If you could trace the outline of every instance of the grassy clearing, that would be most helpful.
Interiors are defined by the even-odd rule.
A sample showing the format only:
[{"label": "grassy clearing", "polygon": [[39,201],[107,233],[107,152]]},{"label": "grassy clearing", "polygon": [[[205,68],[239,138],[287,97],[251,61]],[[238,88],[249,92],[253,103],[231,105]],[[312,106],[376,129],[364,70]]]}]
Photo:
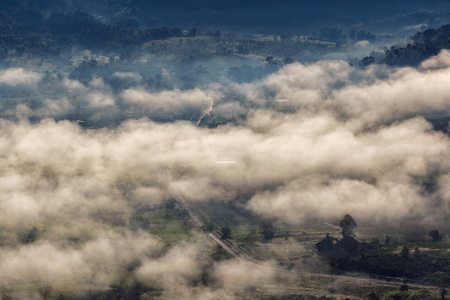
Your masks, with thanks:
[{"label": "grassy clearing", "polygon": [[254,225],[245,225],[241,226],[235,226],[231,227],[231,234],[232,238],[239,241],[244,240],[253,231],[251,230],[255,231],[256,236],[258,239],[262,239],[262,234],[258,233],[259,229],[258,226]]},{"label": "grassy clearing", "polygon": [[173,223],[178,221],[169,210],[165,209],[159,209],[161,210],[157,210],[148,212],[144,215],[149,221],[152,224],[164,225]]},{"label": "grassy clearing", "polygon": [[183,240],[187,240],[193,236],[192,230],[186,226],[182,226],[174,224],[169,226],[159,227],[151,227],[148,232],[161,238],[162,242],[167,245],[170,245],[178,243]]},{"label": "grassy clearing", "polygon": [[183,240],[188,240],[194,236],[194,234],[190,226],[183,220],[175,216],[172,211],[165,209],[157,209],[144,214],[144,218],[148,220],[150,224],[150,227],[147,231],[151,234],[155,235],[161,238],[162,242],[167,245],[171,245],[179,242]]}]

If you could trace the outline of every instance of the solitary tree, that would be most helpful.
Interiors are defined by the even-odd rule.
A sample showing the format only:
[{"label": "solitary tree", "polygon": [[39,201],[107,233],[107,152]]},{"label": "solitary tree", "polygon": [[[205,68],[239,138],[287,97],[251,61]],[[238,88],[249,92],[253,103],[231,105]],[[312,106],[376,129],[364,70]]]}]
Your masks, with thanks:
[{"label": "solitary tree", "polygon": [[265,59],[266,62],[270,64],[274,62],[274,57],[272,56],[267,56]]},{"label": "solitary tree", "polygon": [[217,31],[213,33],[212,37],[215,39],[219,40],[221,37],[221,32],[219,31]]},{"label": "solitary tree", "polygon": [[195,28],[191,28],[188,32],[188,36],[191,37],[195,37],[197,34],[197,29]]},{"label": "solitary tree", "polygon": [[275,230],[273,223],[271,220],[265,219],[260,223],[260,227],[264,237],[264,240],[272,240],[274,236]]},{"label": "solitary tree", "polygon": [[283,61],[284,64],[290,64],[294,62],[294,59],[291,57],[286,57]]},{"label": "solitary tree", "polygon": [[335,257],[331,257],[329,258],[330,272],[330,281],[332,281],[332,278],[334,271],[337,267],[337,261]]},{"label": "solitary tree", "polygon": [[374,293],[372,293],[368,295],[368,300],[379,300],[379,297]]},{"label": "solitary tree", "polygon": [[346,214],[342,220],[340,222],[340,226],[342,230],[342,235],[344,238],[353,235],[353,229],[358,226],[357,225],[352,216],[348,214]]},{"label": "solitary tree", "polygon": [[52,293],[53,287],[47,282],[43,282],[38,288],[38,292],[41,297],[45,300],[49,298],[51,295],[51,291]]},{"label": "solitary tree", "polygon": [[408,247],[404,246],[401,252],[400,253],[401,257],[404,258],[409,258],[409,251]]},{"label": "solitary tree", "polygon": [[229,227],[227,226],[225,226],[221,228],[222,238],[223,239],[230,239],[231,237],[231,231]]},{"label": "solitary tree", "polygon": [[30,230],[25,238],[25,243],[33,243],[37,238],[39,233],[37,228],[34,225],[33,228]]},{"label": "solitary tree", "polygon": [[432,238],[432,242],[438,242],[442,240],[442,236],[439,234],[438,230],[431,230],[428,235]]}]

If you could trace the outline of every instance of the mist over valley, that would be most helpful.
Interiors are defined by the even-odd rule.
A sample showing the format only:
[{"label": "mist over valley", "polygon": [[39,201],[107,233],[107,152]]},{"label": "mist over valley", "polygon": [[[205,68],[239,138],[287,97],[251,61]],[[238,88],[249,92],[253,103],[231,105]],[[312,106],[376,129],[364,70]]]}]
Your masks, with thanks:
[{"label": "mist over valley", "polygon": [[450,5],[445,1],[297,1],[244,1],[76,1],[60,0],[27,2],[10,0],[0,3],[0,294],[7,299],[445,299],[450,283],[449,239],[450,203]]}]

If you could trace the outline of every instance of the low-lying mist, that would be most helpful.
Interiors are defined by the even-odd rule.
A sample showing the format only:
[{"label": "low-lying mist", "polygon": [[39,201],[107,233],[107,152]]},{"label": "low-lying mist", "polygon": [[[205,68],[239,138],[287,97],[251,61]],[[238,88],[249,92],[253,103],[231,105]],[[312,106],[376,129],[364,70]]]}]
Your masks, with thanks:
[{"label": "low-lying mist", "polygon": [[[292,63],[261,79],[244,84],[225,79],[193,89],[151,89],[138,72],[113,73],[114,82],[124,85],[120,89],[100,76],[84,83],[64,75],[44,74],[32,69],[13,68],[0,71],[0,88],[5,94],[1,101],[0,140],[0,281],[4,284],[36,279],[54,282],[61,280],[84,281],[101,286],[112,282],[116,273],[132,268],[141,281],[162,281],[168,294],[173,296],[201,274],[207,251],[213,246],[201,234],[165,250],[158,238],[144,231],[130,231],[124,225],[131,216],[142,207],[152,207],[169,200],[168,184],[193,202],[241,199],[240,205],[258,216],[276,219],[289,224],[302,224],[312,218],[332,222],[347,214],[375,224],[406,221],[445,222],[450,214],[450,137],[444,132],[435,130],[428,120],[448,116],[450,108],[450,54],[445,50],[416,68],[396,68],[373,64],[365,68],[354,67],[343,61],[331,60],[308,64]],[[219,263],[213,266],[222,297],[231,297],[228,291],[271,281],[272,273],[255,274],[249,266],[231,263]],[[27,232],[34,226],[39,239],[27,242]],[[217,291],[207,290],[202,295],[207,300]],[[251,192],[243,201],[240,193],[244,189]],[[221,161],[236,162],[231,164],[217,164]],[[164,79],[170,83],[170,73]]]}]

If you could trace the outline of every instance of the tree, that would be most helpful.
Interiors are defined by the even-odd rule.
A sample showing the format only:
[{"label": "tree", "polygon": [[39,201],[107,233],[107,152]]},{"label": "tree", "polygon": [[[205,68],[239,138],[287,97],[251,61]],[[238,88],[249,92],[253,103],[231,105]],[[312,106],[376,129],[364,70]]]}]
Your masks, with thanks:
[{"label": "tree", "polygon": [[188,30],[188,32],[187,36],[192,37],[196,37],[197,33],[197,28],[192,28]]},{"label": "tree", "polygon": [[416,246],[414,249],[414,257],[420,257],[421,253],[420,249]]},{"label": "tree", "polygon": [[290,233],[288,232],[290,231],[286,231],[285,236],[285,240],[289,240]]},{"label": "tree", "polygon": [[138,29],[141,25],[139,19],[135,17],[131,16],[124,16],[126,17],[121,17],[121,18],[117,20],[117,26],[120,27]]},{"label": "tree", "polygon": [[272,56],[267,56],[265,59],[266,62],[270,64],[274,62],[274,57]]},{"label": "tree", "polygon": [[400,253],[401,257],[404,258],[409,258],[409,251],[408,247],[404,246],[402,249],[402,251]]},{"label": "tree", "polygon": [[51,291],[52,293],[53,287],[47,282],[43,283],[38,287],[38,292],[41,297],[45,300],[49,298],[51,295]]},{"label": "tree", "polygon": [[316,244],[316,248],[319,253],[325,253],[325,254],[333,251],[335,247],[334,247],[337,240],[333,238],[327,233],[325,238],[320,241]]},{"label": "tree", "polygon": [[337,40],[345,38],[341,29],[336,27],[323,27],[321,28],[320,29],[320,37],[325,39],[332,40]]},{"label": "tree", "polygon": [[352,30],[348,33],[348,37],[349,39],[361,41],[362,40],[366,40],[370,42],[374,41],[376,38],[376,37],[373,33],[364,31],[362,30],[358,31]]},{"label": "tree", "polygon": [[364,258],[366,254],[370,248],[368,243],[364,242],[363,242],[360,244],[359,251],[361,258]]},{"label": "tree", "polygon": [[282,42],[286,42],[292,40],[292,34],[283,34],[279,36],[281,37],[280,38]]},{"label": "tree", "polygon": [[377,300],[381,299],[374,293],[372,293],[368,295],[368,300]]},{"label": "tree", "polygon": [[33,228],[30,230],[25,238],[25,244],[32,243],[37,239],[39,233],[37,228],[34,225]]},{"label": "tree", "polygon": [[432,242],[438,242],[442,240],[442,236],[439,234],[438,230],[431,230],[428,235],[429,236],[432,238]]},{"label": "tree", "polygon": [[329,258],[330,272],[330,281],[332,281],[332,276],[337,266],[337,259],[335,257],[331,257]]},{"label": "tree", "polygon": [[342,230],[342,235],[344,238],[348,236],[352,236],[353,234],[353,229],[358,226],[357,225],[355,221],[351,215],[347,214],[346,214],[342,220],[340,222],[340,226]]},{"label": "tree", "polygon": [[263,234],[264,241],[265,240],[272,240],[274,236],[275,230],[273,223],[271,220],[265,219],[260,224],[261,231]]},{"label": "tree", "polygon": [[219,31],[217,31],[213,33],[212,37],[215,39],[219,40],[221,37],[221,32]]},{"label": "tree", "polygon": [[286,57],[283,61],[284,64],[290,64],[294,62],[295,61],[294,59],[290,57]]},{"label": "tree", "polygon": [[[360,254],[361,254],[359,250],[360,250],[359,242],[352,236],[344,236],[337,244],[337,246],[352,256],[356,256]],[[366,242],[364,247],[366,248],[366,251],[369,247],[367,243]],[[365,254],[364,251],[363,249],[363,253]]]},{"label": "tree", "polygon": [[362,67],[366,67],[372,64],[376,61],[374,57],[370,56],[368,57],[364,57],[364,59],[358,63]]},{"label": "tree", "polygon": [[212,232],[210,231],[214,230],[214,223],[210,222],[211,221],[206,221],[204,225],[200,228],[205,232]]},{"label": "tree", "polygon": [[221,228],[222,238],[223,239],[231,239],[231,231],[229,227],[227,226],[225,226]]}]

